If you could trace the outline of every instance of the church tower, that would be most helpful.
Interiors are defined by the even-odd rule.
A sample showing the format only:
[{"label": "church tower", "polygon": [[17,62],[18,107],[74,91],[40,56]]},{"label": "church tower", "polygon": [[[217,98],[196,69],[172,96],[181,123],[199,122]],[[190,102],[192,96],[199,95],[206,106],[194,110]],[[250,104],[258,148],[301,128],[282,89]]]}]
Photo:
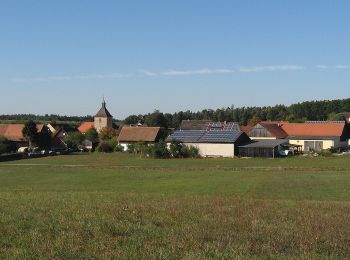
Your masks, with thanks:
[{"label": "church tower", "polygon": [[106,107],[106,103],[104,99],[103,98],[102,106],[101,108],[95,116],[94,119],[94,125],[97,132],[98,132],[102,131],[100,130],[106,127],[112,127],[113,125],[113,117],[109,112]]}]

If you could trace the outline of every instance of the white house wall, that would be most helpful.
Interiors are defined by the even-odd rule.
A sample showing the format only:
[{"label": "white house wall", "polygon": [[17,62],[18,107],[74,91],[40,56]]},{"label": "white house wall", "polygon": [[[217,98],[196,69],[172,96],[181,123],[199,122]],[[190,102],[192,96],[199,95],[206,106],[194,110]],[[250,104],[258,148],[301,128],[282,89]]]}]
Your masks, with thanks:
[{"label": "white house wall", "polygon": [[195,147],[199,149],[199,154],[203,157],[234,157],[234,144],[226,144],[206,143],[185,143],[185,145],[189,147],[191,146]]},{"label": "white house wall", "polygon": [[290,144],[301,145],[302,147],[303,152],[304,150],[305,141],[317,142],[321,141],[323,145],[322,149],[338,148],[341,147],[347,146],[347,141],[340,141],[340,138],[335,138],[337,139],[320,140],[314,139],[316,140],[306,140],[302,139],[296,140],[289,140],[289,141]]}]

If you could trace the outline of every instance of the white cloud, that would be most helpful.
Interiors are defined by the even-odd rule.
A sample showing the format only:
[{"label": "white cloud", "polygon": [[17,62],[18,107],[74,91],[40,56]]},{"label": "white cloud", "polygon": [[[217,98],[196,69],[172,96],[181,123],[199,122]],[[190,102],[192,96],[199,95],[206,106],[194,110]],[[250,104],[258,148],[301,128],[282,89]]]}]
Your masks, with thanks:
[{"label": "white cloud", "polygon": [[319,69],[327,69],[330,67],[326,65],[316,65],[315,67]]},{"label": "white cloud", "polygon": [[264,72],[281,71],[289,71],[302,70],[306,68],[304,66],[296,65],[272,65],[270,66],[265,66],[251,67],[247,67],[239,68],[239,71],[242,72]]},{"label": "white cloud", "polygon": [[337,69],[350,69],[350,66],[348,65],[338,65],[334,67]]},{"label": "white cloud", "polygon": [[189,70],[179,70],[171,69],[163,72],[160,74],[167,76],[172,76],[191,75],[199,75],[218,74],[226,74],[233,73],[234,71],[230,69],[213,69],[203,68],[205,69]]}]

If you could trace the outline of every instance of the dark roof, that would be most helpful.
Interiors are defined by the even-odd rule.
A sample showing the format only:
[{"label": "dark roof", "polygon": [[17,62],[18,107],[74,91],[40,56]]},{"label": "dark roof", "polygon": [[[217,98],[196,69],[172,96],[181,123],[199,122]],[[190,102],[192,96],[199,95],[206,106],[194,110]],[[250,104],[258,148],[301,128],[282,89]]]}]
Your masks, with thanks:
[{"label": "dark roof", "polygon": [[245,134],[241,131],[233,130],[209,131],[199,130],[187,130],[183,131],[179,130],[181,131],[176,131],[166,139],[167,143],[173,140],[177,140],[182,142],[193,143],[234,143],[240,138],[242,134]]},{"label": "dark roof", "polygon": [[177,140],[183,142],[196,142],[207,132],[204,130],[178,130],[171,134],[166,140],[167,141]]},{"label": "dark roof", "polygon": [[76,127],[71,125],[67,123],[51,123],[51,126],[57,131],[61,129],[65,130],[67,132],[71,132],[76,131]]},{"label": "dark roof", "polygon": [[102,102],[102,106],[101,108],[95,116],[96,117],[113,117],[109,112],[106,107],[106,105],[105,101]]},{"label": "dark roof", "polygon": [[244,145],[243,145],[239,147],[252,148],[273,148],[283,144],[288,144],[288,140],[275,139],[273,140],[267,140],[254,142]]}]

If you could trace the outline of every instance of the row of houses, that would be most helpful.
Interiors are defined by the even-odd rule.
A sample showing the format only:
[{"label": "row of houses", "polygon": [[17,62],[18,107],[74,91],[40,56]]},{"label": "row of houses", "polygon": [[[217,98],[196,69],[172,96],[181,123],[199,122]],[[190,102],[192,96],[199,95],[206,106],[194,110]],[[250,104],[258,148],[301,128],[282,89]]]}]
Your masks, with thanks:
[{"label": "row of houses", "polygon": [[[252,157],[256,156],[273,157],[283,154],[293,153],[293,154],[306,152],[319,151],[326,149],[347,147],[349,144],[349,131],[348,122],[344,121],[330,121],[297,123],[281,122],[261,122],[252,127],[248,126],[241,126],[237,123],[233,122],[215,122],[208,120],[183,120],[178,130],[170,130],[170,133],[165,140],[169,144],[174,140],[180,141],[186,145],[197,147],[201,156],[206,157],[223,157],[246,156]],[[39,132],[49,130],[52,135],[52,146],[63,147],[66,145],[64,141],[66,135],[71,132],[78,131],[84,134],[90,129],[94,128],[99,132],[106,127],[116,128],[118,142],[127,150],[129,144],[140,142],[151,144],[155,143],[164,138],[164,131],[159,127],[149,127],[140,125],[130,126],[130,125],[119,128],[113,124],[113,118],[107,108],[104,100],[100,109],[95,116],[93,122],[84,122],[77,128],[64,124],[58,124],[54,125],[50,124],[45,125],[41,124],[37,126]],[[18,142],[21,146],[26,145],[22,132],[24,125],[18,124],[0,125],[0,136],[4,136],[11,141]],[[87,145],[91,146],[91,142]]]}]

